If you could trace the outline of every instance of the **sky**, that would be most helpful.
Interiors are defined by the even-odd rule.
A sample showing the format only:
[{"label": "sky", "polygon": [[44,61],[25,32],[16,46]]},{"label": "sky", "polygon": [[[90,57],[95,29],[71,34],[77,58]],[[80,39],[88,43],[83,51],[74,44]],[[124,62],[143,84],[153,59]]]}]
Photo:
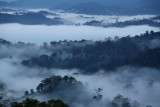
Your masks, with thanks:
[{"label": "sky", "polygon": [[1,1],[5,1],[9,2],[14,1],[20,1],[12,4],[24,7],[22,6],[26,7],[24,6],[37,7],[49,7],[49,8],[65,3],[72,5],[79,4],[77,3],[93,2],[99,3],[99,4],[108,6],[112,6],[127,7],[135,7],[133,8],[138,7],[145,6],[152,7],[152,9],[155,5],[156,7],[160,5],[160,0],[0,0]]},{"label": "sky", "polygon": [[1,1],[11,2],[12,1],[18,1],[16,0],[0,0]]},{"label": "sky", "polygon": [[[117,0],[98,0],[98,3],[121,4],[121,3],[133,3],[133,2],[142,1],[143,2],[144,0],[120,0],[120,1],[117,1]],[[78,0],[58,0],[58,2],[97,2],[97,0],[81,0],[81,1]],[[0,1],[7,1],[7,2],[11,2],[11,1],[46,1],[47,2],[49,1],[49,2],[53,2],[57,0],[0,0]],[[154,1],[157,1],[157,0],[154,0]],[[150,0],[147,1],[150,1]],[[146,0],[145,0],[146,1]]]}]

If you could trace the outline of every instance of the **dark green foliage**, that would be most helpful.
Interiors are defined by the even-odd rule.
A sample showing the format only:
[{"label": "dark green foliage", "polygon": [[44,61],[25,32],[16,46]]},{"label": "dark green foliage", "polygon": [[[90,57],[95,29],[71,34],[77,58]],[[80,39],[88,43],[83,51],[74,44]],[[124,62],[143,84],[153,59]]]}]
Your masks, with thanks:
[{"label": "dark green foliage", "polygon": [[67,89],[72,90],[79,88],[82,88],[82,84],[81,82],[76,80],[75,78],[68,76],[60,77],[62,76],[53,76],[49,78],[47,78],[45,79],[41,81],[41,82],[37,87],[37,93],[46,93],[60,91],[64,89],[67,90]]},{"label": "dark green foliage", "polygon": [[136,101],[131,101],[130,99],[126,98],[121,95],[118,95],[115,97],[114,98],[111,102],[111,107],[141,107],[139,106],[140,104]]},{"label": "dark green foliage", "polygon": [[27,98],[27,99],[21,102],[15,102],[11,103],[11,107],[69,107],[69,106],[60,100],[50,100],[47,102],[41,102],[36,99],[31,99]]},{"label": "dark green foliage", "polygon": [[153,107],[151,105],[147,105],[146,107]]},{"label": "dark green foliage", "polygon": [[[106,41],[97,41],[93,43],[93,41],[81,40],[83,41],[67,41],[67,40],[56,42],[54,40],[53,44],[51,41],[51,46],[47,45],[45,48],[50,49],[54,48],[55,46],[59,46],[63,47],[57,50],[54,50],[53,54],[49,56],[47,55],[42,55],[38,57],[29,59],[30,60],[24,60],[22,63],[23,65],[32,67],[37,66],[48,68],[57,68],[70,69],[77,68],[86,71],[85,73],[91,73],[96,72],[101,69],[108,70],[113,70],[119,67],[127,65],[131,65],[144,67],[147,66],[155,68],[159,68],[159,63],[160,55],[158,49],[149,49],[149,42],[150,42],[155,39],[160,40],[160,32],[152,32],[154,31],[148,32],[148,30],[145,34],[141,34],[141,36],[130,37],[130,36],[120,38],[116,37],[116,39],[114,40],[110,39],[112,38],[107,38]],[[63,58],[68,54],[72,55],[70,56],[72,57],[67,56],[69,57]]]},{"label": "dark green foliage", "polygon": [[0,82],[0,91],[2,91],[6,88],[6,84]]},{"label": "dark green foliage", "polygon": [[11,45],[11,42],[8,41],[0,38],[0,45]]},{"label": "dark green foliage", "polygon": [[[21,13],[21,15],[17,14],[11,15],[13,14],[6,14],[0,13],[1,18],[0,19],[0,23],[17,23],[29,25],[35,25],[39,24],[54,25],[63,24],[63,22],[59,21],[61,20],[57,18],[53,19],[49,19],[45,17],[45,14],[42,10],[41,12],[33,13],[35,12]],[[47,14],[49,14],[48,12]]]},{"label": "dark green foliage", "polygon": [[156,17],[151,18],[154,20],[159,20],[160,18],[160,16],[156,16]]},{"label": "dark green foliage", "polygon": [[9,107],[10,101],[13,100],[13,97],[11,96],[6,92],[2,93],[0,93],[0,107]]},{"label": "dark green foliage", "polygon": [[32,88],[30,91],[31,96],[33,93],[34,95],[34,90]]},{"label": "dark green foliage", "polygon": [[116,23],[112,23],[107,25],[103,25],[103,22],[102,24],[103,21],[98,21],[94,20],[84,23],[84,25],[94,26],[109,27],[125,27],[135,25],[147,25],[155,27],[160,27],[160,22],[153,21],[155,20],[160,17],[156,17],[151,19],[146,19],[136,20],[138,19],[134,20],[136,19],[132,20],[128,20],[123,22],[118,22],[118,19]]},{"label": "dark green foliage", "polygon": [[[30,94],[23,96],[26,97],[31,97],[35,96],[36,98],[36,96],[41,98],[42,96],[42,99],[45,95],[45,98],[51,99],[55,98],[57,99],[61,99],[69,103],[70,104],[74,103],[73,102],[73,100],[76,101],[80,100],[78,96],[77,97],[77,93],[80,94],[86,95],[88,94],[84,92],[83,84],[79,81],[78,81],[74,78],[70,76],[63,76],[65,77],[57,76],[53,76],[49,78],[47,78],[45,79],[41,81],[41,82],[37,87],[35,92],[34,93],[30,92]],[[57,100],[56,106],[52,106],[55,107],[64,107],[62,106],[61,106],[61,102]],[[50,102],[49,100],[49,104],[52,104],[53,103],[52,99]],[[44,101],[42,104],[45,105]]]},{"label": "dark green foliage", "polygon": [[99,88],[94,91],[96,91],[96,95],[92,98],[97,101],[98,101],[102,100],[103,96],[101,93],[103,89]]},{"label": "dark green foliage", "polygon": [[124,107],[131,107],[131,106],[129,101],[126,97],[123,101],[121,106]]},{"label": "dark green foliage", "polygon": [[160,69],[160,48],[155,48],[157,49],[152,49],[148,50],[145,52],[143,52],[139,54],[135,57],[134,58],[128,59],[128,63],[131,65],[138,66],[151,67],[155,67]]},{"label": "dark green foliage", "polygon": [[158,22],[152,21],[154,20],[147,19],[143,19],[141,20],[132,20],[121,22],[114,23],[108,26],[104,26],[107,27],[111,26],[114,27],[124,27],[134,25],[147,25],[156,27],[160,27],[160,23]]},{"label": "dark green foliage", "polygon": [[101,26],[102,24],[102,22],[101,21],[93,20],[88,22],[87,22],[83,25],[95,26]]},{"label": "dark green foliage", "polygon": [[26,90],[24,93],[25,96],[28,96],[29,94],[28,90],[27,92]]}]

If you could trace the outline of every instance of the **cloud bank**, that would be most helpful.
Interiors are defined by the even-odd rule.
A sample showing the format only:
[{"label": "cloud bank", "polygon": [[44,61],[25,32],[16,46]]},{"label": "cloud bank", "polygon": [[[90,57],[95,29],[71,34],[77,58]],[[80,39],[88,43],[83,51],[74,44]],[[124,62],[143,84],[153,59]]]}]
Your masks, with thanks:
[{"label": "cloud bank", "polygon": [[122,37],[127,36],[129,35],[134,36],[137,34],[139,34],[144,33],[146,30],[151,31],[149,30],[159,31],[159,28],[154,27],[150,27],[146,25],[140,26],[131,26],[123,28],[118,28],[114,27],[108,28],[97,27],[85,26],[75,26],[65,25],[55,26],[37,25],[30,25],[12,24],[1,24],[0,27],[0,37],[8,40],[14,42],[22,41],[25,42],[30,42],[34,43],[41,44],[44,42],[49,42],[54,40],[57,41],[66,39],[71,40],[79,40],[84,39],[91,40],[104,40],[104,38],[109,37],[113,37],[118,36]]}]

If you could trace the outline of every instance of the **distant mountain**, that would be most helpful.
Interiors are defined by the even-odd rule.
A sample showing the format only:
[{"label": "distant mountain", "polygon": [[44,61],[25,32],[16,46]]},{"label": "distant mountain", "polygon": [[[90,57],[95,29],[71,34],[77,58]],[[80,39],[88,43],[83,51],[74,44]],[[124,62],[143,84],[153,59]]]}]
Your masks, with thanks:
[{"label": "distant mountain", "polygon": [[14,7],[25,8],[46,8],[51,7],[57,4],[55,1],[49,2],[52,0],[18,0],[13,2],[12,3],[11,1],[10,6]]},{"label": "distant mountain", "polygon": [[50,25],[56,25],[63,24],[63,23],[60,18],[56,18],[52,19],[47,18],[43,15],[47,12],[40,11],[42,12],[34,13],[30,12],[26,13],[21,14],[23,15],[15,14],[11,15],[13,14],[6,14],[0,13],[0,24],[5,23],[17,23],[29,25],[37,25],[41,24]]},{"label": "distant mountain", "polygon": [[[71,3],[75,4],[79,3],[78,0],[70,0],[72,1],[64,0],[18,0],[8,3],[8,5],[7,6],[21,8],[53,8],[60,7],[60,5],[65,6],[69,5],[70,7],[70,4],[73,4]],[[0,5],[2,8],[2,6],[6,6],[6,5],[2,5],[4,4]],[[61,4],[66,4],[64,5]]]},{"label": "distant mountain", "polygon": [[144,8],[141,8],[141,6],[137,6],[133,7],[134,6],[129,7],[125,6],[126,7],[120,6],[106,6],[106,4],[104,5],[94,2],[89,2],[91,3],[83,3],[75,5],[72,7],[65,10],[68,12],[73,12],[83,14],[89,14],[102,15],[106,14],[104,15],[108,14],[106,15],[130,15],[145,14],[149,14],[156,13],[158,12],[154,12],[155,10],[153,12],[153,8],[152,11],[148,9]]},{"label": "distant mountain", "polygon": [[[147,3],[136,5],[132,4],[124,6],[122,5],[110,5],[112,6],[105,4],[104,5],[94,2],[90,2],[92,3],[82,3],[74,6],[68,9],[67,11],[69,10],[73,12],[88,14],[105,14],[122,15],[130,15],[147,14],[156,14],[160,15],[160,2],[156,3],[158,4]],[[131,7],[128,7],[129,6]]]},{"label": "distant mountain", "polygon": [[97,3],[95,3],[91,2],[93,3],[84,3],[76,5],[66,10],[66,11],[73,12],[81,13],[86,14],[104,14],[108,13],[106,6],[101,5]]},{"label": "distant mountain", "polygon": [[[113,4],[117,4],[122,3],[117,1],[115,3],[115,0],[110,1],[106,0],[100,0],[97,2],[97,0],[86,0],[88,1],[84,0],[17,0],[9,3],[11,7],[12,6],[18,7],[31,8],[29,7],[35,8],[40,7],[38,8],[42,7],[41,8],[43,7],[48,8],[54,8],[52,7],[56,8],[55,7],[64,3],[71,4],[77,4],[90,2],[94,2],[98,3],[103,4],[107,4],[111,5]],[[0,0],[1,1],[3,0]]]},{"label": "distant mountain", "polygon": [[[149,14],[154,13],[154,14],[160,14],[160,0],[152,0],[151,2],[149,2],[150,0],[146,0],[146,2],[143,3],[141,7],[143,7],[145,10],[148,11]],[[142,1],[145,1],[145,0]],[[148,2],[147,2],[148,1]]]},{"label": "distant mountain", "polygon": [[0,7],[5,6],[9,5],[8,4],[8,2],[0,1]]},{"label": "distant mountain", "polygon": [[158,0],[118,0],[97,0],[99,1],[95,0],[18,0],[9,3],[0,1],[0,7],[4,7],[5,6],[9,7],[28,8],[42,8],[57,9],[61,9],[65,10],[70,11],[81,13],[90,14],[118,14],[123,15],[144,14],[160,14],[160,1]]},{"label": "distant mountain", "polygon": [[49,8],[53,10],[58,9],[65,10],[77,4],[64,2],[62,3],[61,3],[51,8]]}]

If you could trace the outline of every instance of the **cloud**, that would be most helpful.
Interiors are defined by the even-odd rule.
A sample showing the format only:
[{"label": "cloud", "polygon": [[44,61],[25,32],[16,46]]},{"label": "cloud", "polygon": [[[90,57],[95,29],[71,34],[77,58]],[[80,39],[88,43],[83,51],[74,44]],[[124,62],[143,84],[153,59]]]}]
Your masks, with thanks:
[{"label": "cloud", "polygon": [[[76,78],[84,83],[88,83],[88,92],[92,92],[93,90],[98,88],[102,88],[103,90],[104,99],[111,99],[118,94],[120,94],[126,97],[130,98],[139,102],[142,104],[149,104],[155,106],[153,107],[158,107],[159,103],[158,99],[160,99],[160,95],[158,91],[160,88],[160,81],[159,76],[160,72],[158,70],[147,68],[141,68],[127,67],[123,67],[112,73],[101,73],[89,76],[80,76]],[[127,85],[131,85],[131,87],[126,87]]]},{"label": "cloud", "polygon": [[25,42],[30,42],[34,43],[41,44],[44,42],[48,42],[56,40],[57,41],[66,39],[71,40],[79,40],[83,39],[92,40],[90,39],[97,40],[104,40],[104,38],[109,37],[113,37],[119,35],[117,36],[123,37],[129,35],[134,36],[137,34],[144,33],[146,30],[151,31],[149,30],[159,31],[159,28],[154,27],[150,27],[146,25],[138,26],[131,26],[123,28],[118,28],[114,27],[108,28],[97,27],[85,26],[75,26],[65,25],[55,26],[37,25],[30,25],[12,24],[1,24],[0,27],[0,37],[8,40],[14,42],[22,41]]},{"label": "cloud", "polygon": [[[158,107],[159,103],[160,96],[159,92],[160,88],[160,71],[155,69],[147,68],[139,68],[128,66],[120,68],[118,68],[115,72],[99,71],[98,73],[91,75],[85,75],[81,73],[84,72],[77,69],[49,69],[51,70],[36,67],[32,68],[25,67],[19,63],[22,61],[21,57],[15,57],[11,58],[1,58],[0,61],[0,81],[6,84],[8,88],[9,89],[13,89],[15,90],[19,93],[15,95],[18,96],[16,97],[22,96],[25,90],[36,89],[36,87],[40,82],[42,80],[45,78],[50,77],[53,75],[59,75],[61,76],[70,75],[74,77],[79,81],[82,81],[84,85],[86,94],[82,94],[80,95],[77,101],[75,100],[73,104],[77,104],[80,106],[84,106],[82,105],[86,103],[83,103],[84,99],[85,99],[90,102],[88,106],[94,107],[92,105],[96,102],[93,102],[92,98],[95,94],[95,89],[99,88],[103,89],[102,93],[103,97],[103,99],[101,103],[99,103],[103,105],[102,107],[106,105],[106,103],[112,101],[113,98],[119,94],[120,94],[133,100],[135,100],[141,103],[142,107],[145,105],[149,104],[155,107]],[[79,73],[79,75],[73,75],[73,73]],[[21,50],[17,52],[21,53]],[[47,100],[47,96],[43,96],[46,98]],[[61,99],[67,101],[69,100]],[[52,98],[54,98],[53,95]],[[65,94],[65,89],[64,92]]]},{"label": "cloud", "polygon": [[[84,75],[80,73],[79,75],[71,75],[73,76],[78,80],[83,82],[83,83],[90,98],[95,95],[95,89],[100,88],[101,88],[104,90],[102,91],[103,99],[101,103],[105,105],[107,102],[112,101],[113,98],[119,94],[124,95],[122,96],[132,99],[134,102],[134,100],[138,101],[141,105],[140,107],[146,106],[147,105],[151,105],[155,107],[158,107],[160,103],[159,102],[160,96],[159,92],[160,88],[160,71],[155,69],[147,68],[139,68],[128,66],[124,67],[122,67],[117,69],[116,72],[113,72],[99,71],[100,72],[93,75]],[[56,75],[60,75],[62,76],[66,75],[70,75],[74,72],[82,72],[78,70],[70,70],[70,72],[63,70],[62,69],[60,73],[59,71],[53,73]],[[82,96],[85,98],[88,96]]]},{"label": "cloud", "polygon": [[9,2],[16,1],[18,0],[0,0],[1,1]]}]

